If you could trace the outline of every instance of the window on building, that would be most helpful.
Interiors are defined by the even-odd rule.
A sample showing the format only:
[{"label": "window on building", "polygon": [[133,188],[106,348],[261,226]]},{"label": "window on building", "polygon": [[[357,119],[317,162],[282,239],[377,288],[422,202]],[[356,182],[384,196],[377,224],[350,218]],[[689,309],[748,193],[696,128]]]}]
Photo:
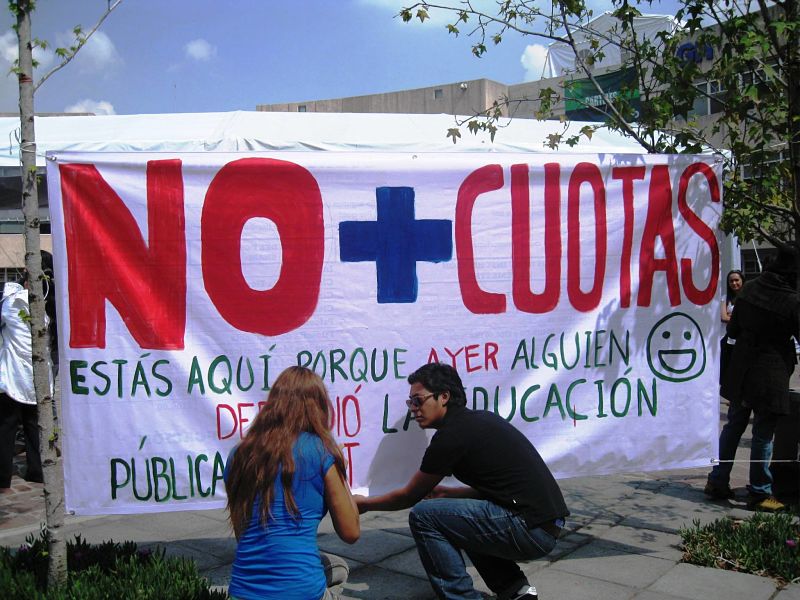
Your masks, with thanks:
[{"label": "window on building", "polygon": [[711,115],[722,111],[723,107],[721,100],[724,90],[717,79],[708,81],[703,81],[695,83],[698,93],[693,105],[692,109],[689,113],[690,117]]},{"label": "window on building", "polygon": [[443,96],[443,89],[437,88],[438,89],[434,89],[434,99],[441,99]]},{"label": "window on building", "polygon": [[307,112],[307,105],[298,105],[298,112],[304,113]]},{"label": "window on building", "polygon": [[[775,75],[780,73],[780,68],[775,61],[769,61],[766,66],[740,74],[739,79],[739,90],[746,94],[751,86],[755,87],[758,98],[769,101],[771,90],[774,95],[776,89],[772,79]],[[752,107],[755,108],[755,102]]]},{"label": "window on building", "polygon": [[[23,234],[25,230],[25,226],[23,221],[0,221],[0,234]],[[49,221],[40,221],[40,234],[51,234],[51,225]]]},{"label": "window on building", "polygon": [[0,289],[1,291],[3,286],[6,282],[13,281],[11,282],[17,281],[21,278],[23,271],[23,267],[0,267]]},{"label": "window on building", "polygon": [[743,247],[741,251],[741,264],[746,280],[754,279],[760,275],[764,266],[768,264],[777,254],[777,250],[773,248],[760,248],[756,249],[754,245],[752,248]]},{"label": "window on building", "polygon": [[740,173],[742,178],[748,180],[754,180],[755,184],[760,179],[771,175],[774,177],[776,170],[779,177],[778,184],[779,189],[784,191],[790,189],[790,181],[789,172],[790,166],[788,153],[785,149],[773,152],[760,154],[754,162],[743,162],[740,166]]}]

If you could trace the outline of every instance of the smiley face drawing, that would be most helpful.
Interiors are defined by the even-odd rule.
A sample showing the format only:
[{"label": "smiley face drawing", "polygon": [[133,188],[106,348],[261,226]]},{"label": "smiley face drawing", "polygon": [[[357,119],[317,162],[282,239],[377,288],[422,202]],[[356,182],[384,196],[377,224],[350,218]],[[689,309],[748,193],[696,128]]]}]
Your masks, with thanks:
[{"label": "smiley face drawing", "polygon": [[697,377],[704,371],[706,363],[706,354],[704,338],[698,324],[685,313],[677,312],[666,316],[657,322],[651,330],[647,340],[647,358],[650,369],[656,377],[666,381],[675,382],[681,382],[688,381]]}]

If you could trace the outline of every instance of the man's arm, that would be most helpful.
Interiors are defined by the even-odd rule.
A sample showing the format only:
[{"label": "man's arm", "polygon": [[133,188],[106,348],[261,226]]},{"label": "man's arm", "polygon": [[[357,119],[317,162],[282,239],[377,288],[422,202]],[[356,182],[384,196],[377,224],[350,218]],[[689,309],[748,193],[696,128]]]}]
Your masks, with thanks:
[{"label": "man's arm", "polygon": [[354,497],[360,513],[377,510],[384,511],[393,511],[408,508],[414,505],[430,493],[442,479],[445,475],[430,474],[418,471],[405,486],[379,496],[371,497],[356,495]]},{"label": "man's arm", "polygon": [[460,486],[456,487],[452,486],[445,486],[437,485],[430,493],[427,497],[434,498],[450,498],[473,499],[485,499],[485,497],[480,491],[468,486]]}]

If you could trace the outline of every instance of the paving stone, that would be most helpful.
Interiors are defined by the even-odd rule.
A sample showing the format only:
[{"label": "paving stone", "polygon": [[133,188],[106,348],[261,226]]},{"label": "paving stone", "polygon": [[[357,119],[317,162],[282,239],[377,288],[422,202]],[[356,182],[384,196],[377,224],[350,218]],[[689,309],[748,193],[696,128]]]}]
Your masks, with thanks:
[{"label": "paving stone", "polygon": [[645,588],[654,582],[675,566],[673,561],[622,552],[611,546],[592,543],[577,550],[561,560],[552,563],[551,568],[637,588]]},{"label": "paving stone", "polygon": [[555,569],[551,567],[543,569],[537,574],[534,584],[538,593],[539,600],[627,600],[631,598],[636,590],[613,583]]},{"label": "paving stone", "polygon": [[800,600],[800,584],[793,584],[788,586],[784,589],[778,592],[778,593],[773,600]]},{"label": "paving stone", "polygon": [[776,586],[772,580],[754,575],[692,565],[680,563],[676,565],[667,573],[652,585],[649,590],[656,591],[694,600],[769,600],[775,592]]},{"label": "paving stone", "polygon": [[549,568],[551,563],[544,559],[536,559],[536,560],[519,563],[521,569],[531,584],[535,586],[537,581],[540,576],[541,571]]},{"label": "paving stone", "polygon": [[671,560],[676,562],[682,558],[683,551],[680,549],[681,537],[677,534],[647,529],[639,529],[620,525],[609,529],[598,538],[596,543],[613,546],[624,552]]},{"label": "paving stone", "polygon": [[587,524],[587,525],[576,530],[577,533],[594,538],[601,536],[611,528],[614,526],[612,523],[599,521],[594,521]]},{"label": "paving stone", "polygon": [[709,523],[728,514],[729,508],[712,504],[701,500],[697,501],[677,498],[660,498],[657,494],[653,494],[651,502],[638,499],[631,502],[623,501],[619,509],[628,515],[618,525],[644,529],[660,530],[669,533],[676,533],[684,526],[690,526],[696,520],[703,524]]},{"label": "paving stone", "polygon": [[235,558],[236,547],[237,545],[236,541],[232,536],[224,538],[194,538],[180,541],[181,545],[191,548],[215,558],[218,561],[226,561],[230,564]]},{"label": "paving stone", "polygon": [[392,571],[416,577],[421,577],[427,581],[427,578],[423,567],[421,563],[417,549],[413,548],[387,558],[377,563],[376,566]]},{"label": "paving stone", "polygon": [[390,572],[375,566],[367,566],[350,572],[348,580],[342,587],[341,600],[361,599],[370,600],[435,600],[435,595],[427,579],[422,579],[398,573]]},{"label": "paving stone", "polygon": [[365,563],[377,563],[389,557],[406,551],[415,547],[414,541],[405,536],[383,531],[378,529],[361,531],[361,536],[357,544],[349,545],[342,541],[335,535],[326,535],[318,536],[318,542],[320,550]]},{"label": "paving stone", "polygon": [[157,513],[143,515],[125,516],[120,525],[129,519],[124,528],[137,532],[163,532],[158,536],[165,541],[179,540],[196,537],[200,535],[204,537],[228,537],[231,532],[230,526],[225,522],[221,522],[217,519],[207,517],[204,511],[177,511],[179,512]]},{"label": "paving stone", "polygon": [[586,540],[582,540],[560,539],[554,549],[543,559],[552,562],[562,559],[588,543]]},{"label": "paving stone", "polygon": [[672,595],[659,592],[649,591],[651,590],[646,590],[636,594],[633,598],[633,600],[686,600]]},{"label": "paving stone", "polygon": [[193,560],[199,572],[209,571],[223,566],[232,562],[232,557],[228,559],[223,559],[204,551],[201,547],[192,544],[186,541],[176,541],[172,542],[166,546],[155,541],[143,543],[139,547],[146,548],[153,548],[159,546],[165,548],[165,555],[169,557],[179,557]]}]

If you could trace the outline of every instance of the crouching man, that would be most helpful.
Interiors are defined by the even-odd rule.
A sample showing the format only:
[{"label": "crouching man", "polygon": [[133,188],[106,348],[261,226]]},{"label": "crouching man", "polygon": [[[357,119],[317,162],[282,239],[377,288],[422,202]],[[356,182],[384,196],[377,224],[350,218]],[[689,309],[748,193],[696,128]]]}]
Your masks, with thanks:
[{"label": "crouching man", "polygon": [[[414,506],[408,519],[423,566],[438,598],[481,599],[467,573],[461,550],[465,552],[488,586],[500,600],[536,600],[537,594],[516,563],[545,556],[554,548],[568,511],[557,483],[535,448],[524,436],[504,419],[488,411],[474,411],[466,408],[466,397],[462,382],[456,370],[448,365],[434,363],[423,366],[409,376],[410,394],[407,404],[419,427],[437,429],[425,453],[419,470],[404,487],[376,497],[355,496],[360,513],[376,510],[398,510]],[[437,485],[447,475],[452,475],[470,487],[446,487]]]}]

